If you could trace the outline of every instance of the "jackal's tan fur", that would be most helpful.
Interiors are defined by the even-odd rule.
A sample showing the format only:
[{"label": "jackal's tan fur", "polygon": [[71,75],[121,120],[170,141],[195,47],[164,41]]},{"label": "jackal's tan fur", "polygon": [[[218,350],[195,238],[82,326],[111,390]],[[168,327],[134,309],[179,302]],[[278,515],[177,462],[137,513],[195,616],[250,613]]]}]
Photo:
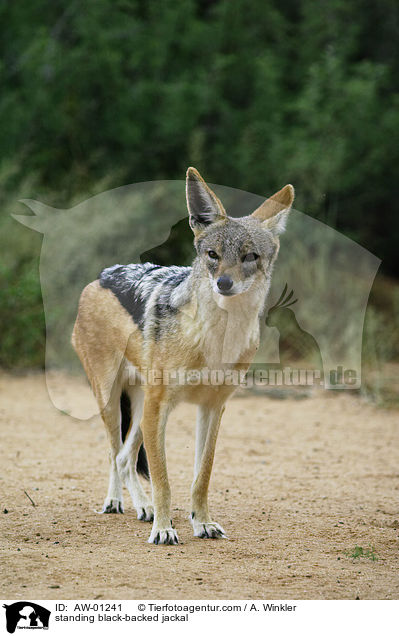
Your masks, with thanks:
[{"label": "jackal's tan fur", "polygon": [[[208,511],[207,496],[217,435],[225,403],[236,387],[227,385],[164,383],[163,379],[177,370],[228,369],[246,370],[259,345],[259,320],[269,288],[272,269],[279,249],[279,235],[283,230],[294,197],[293,188],[289,185],[264,202],[251,216],[234,219],[227,216],[222,204],[194,168],[187,170],[187,203],[198,255],[191,268],[161,268],[151,265],[116,266],[103,272],[99,279],[89,284],[82,292],[72,342],[81,360],[98,402],[108,435],[111,449],[111,468],[108,494],[104,504],[104,512],[122,512],[122,483],[127,486],[140,519],[154,521],[149,542],[175,544],[179,541],[170,520],[170,495],[165,456],[165,426],[170,411],[181,400],[198,404],[194,481],[192,487],[192,521],[195,537],[225,537],[222,527],[212,520]],[[152,487],[152,503],[144,491],[136,473],[137,454],[143,441],[148,458]],[[131,426],[124,442],[121,436],[120,401],[122,390],[129,396],[131,405]],[[152,370],[159,376],[160,382],[143,382],[143,370]],[[133,299],[127,289],[135,290]]]}]

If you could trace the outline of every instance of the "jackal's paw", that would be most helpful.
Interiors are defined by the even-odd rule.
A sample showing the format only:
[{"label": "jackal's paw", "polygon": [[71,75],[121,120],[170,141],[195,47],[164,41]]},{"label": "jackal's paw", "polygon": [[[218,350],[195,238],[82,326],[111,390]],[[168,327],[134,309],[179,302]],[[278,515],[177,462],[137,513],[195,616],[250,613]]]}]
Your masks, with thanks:
[{"label": "jackal's paw", "polygon": [[171,527],[164,529],[153,528],[147,543],[153,543],[157,545],[160,544],[173,545],[178,544],[178,536],[176,530]]},{"label": "jackal's paw", "polygon": [[138,520],[146,522],[152,522],[154,518],[154,510],[153,506],[150,504],[148,505],[136,508],[137,512],[137,516]]},{"label": "jackal's paw", "polygon": [[115,514],[122,513],[124,512],[123,507],[122,501],[117,499],[114,499],[106,498],[104,502],[103,508],[101,512],[104,514]]},{"label": "jackal's paw", "polygon": [[195,537],[203,538],[220,539],[227,538],[225,533],[222,527],[216,522],[212,522],[202,523],[194,519],[191,519]]}]

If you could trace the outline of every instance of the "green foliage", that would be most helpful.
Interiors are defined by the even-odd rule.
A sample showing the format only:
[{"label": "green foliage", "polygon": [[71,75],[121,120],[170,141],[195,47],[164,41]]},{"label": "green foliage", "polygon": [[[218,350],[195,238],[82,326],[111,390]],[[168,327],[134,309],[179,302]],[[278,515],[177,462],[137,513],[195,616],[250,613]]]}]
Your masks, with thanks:
[{"label": "green foliage", "polygon": [[17,269],[10,269],[4,266],[0,266],[0,296],[1,318],[1,352],[0,359],[1,365],[7,368],[21,369],[27,367],[44,367],[44,349],[45,337],[44,320],[40,286],[37,273],[38,263],[33,260],[19,263]]},{"label": "green foliage", "polygon": [[27,174],[37,173],[39,187],[62,190],[68,200],[111,173],[115,184],[163,178],[182,178],[188,164],[196,164],[209,180],[266,194],[290,180],[298,187],[297,208],[337,223],[394,267],[394,236],[379,227],[377,221],[391,219],[395,203],[393,191],[399,152],[399,135],[397,30],[399,7],[391,0],[384,0],[373,6],[363,0],[315,2],[221,0],[214,2],[159,0],[144,4],[141,0],[91,0],[83,6],[76,0],[53,2],[38,0],[32,4],[4,2],[1,16],[6,25],[1,47],[2,99],[0,105],[0,148],[4,159],[21,161],[13,185]]},{"label": "green foliage", "polygon": [[[42,238],[36,233],[22,227],[12,219],[11,214],[19,211],[13,194],[7,194],[4,183],[14,177],[15,169],[6,164],[0,174],[0,340],[0,366],[7,368],[43,367],[44,361],[45,327],[42,298],[39,277],[39,257]],[[20,185],[19,196],[27,196],[33,187],[32,178],[23,180]]]},{"label": "green foliage", "polygon": [[[297,190],[296,208],[333,224],[382,258],[385,272],[398,273],[397,258],[399,223],[395,208],[398,194],[397,168],[399,156],[399,66],[398,43],[399,5],[392,0],[370,3],[365,0],[328,0],[321,4],[315,0],[209,0],[152,0],[89,0],[83,4],[77,0],[37,1],[29,3],[3,2],[0,7],[2,38],[0,44],[0,155],[2,162],[0,181],[0,232],[1,286],[0,325],[3,331],[1,365],[30,359],[35,365],[40,358],[40,299],[36,274],[41,238],[18,226],[8,215],[21,212],[15,201],[27,195],[64,209],[102,190],[128,183],[159,179],[182,179],[188,165],[195,165],[209,181],[267,195],[291,181]],[[178,261],[187,261],[191,239],[180,224],[173,230],[179,242]],[[9,335],[11,307],[26,307],[13,324],[14,336]],[[164,246],[158,252],[159,261],[170,262],[173,257]],[[29,328],[17,329],[18,319],[30,324]]]},{"label": "green foliage", "polygon": [[356,545],[353,549],[349,550],[345,550],[343,553],[350,558],[355,559],[365,558],[369,559],[373,561],[377,561],[378,557],[375,552],[373,547],[368,548],[364,549],[363,547]]}]

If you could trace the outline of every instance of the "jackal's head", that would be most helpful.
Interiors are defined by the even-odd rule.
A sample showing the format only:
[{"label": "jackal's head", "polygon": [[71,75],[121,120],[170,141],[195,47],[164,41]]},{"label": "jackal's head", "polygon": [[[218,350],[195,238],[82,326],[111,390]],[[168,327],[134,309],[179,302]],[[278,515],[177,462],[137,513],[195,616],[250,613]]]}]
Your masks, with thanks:
[{"label": "jackal's head", "polygon": [[262,284],[265,280],[269,281],[273,265],[279,251],[279,235],[284,231],[289,213],[294,199],[294,189],[292,185],[287,185],[267,200],[249,216],[234,219],[228,216],[221,202],[195,169],[190,167],[187,172],[186,189],[190,225],[194,233],[194,242],[203,270],[207,272],[214,292],[226,296],[234,296],[248,291],[255,281]]}]

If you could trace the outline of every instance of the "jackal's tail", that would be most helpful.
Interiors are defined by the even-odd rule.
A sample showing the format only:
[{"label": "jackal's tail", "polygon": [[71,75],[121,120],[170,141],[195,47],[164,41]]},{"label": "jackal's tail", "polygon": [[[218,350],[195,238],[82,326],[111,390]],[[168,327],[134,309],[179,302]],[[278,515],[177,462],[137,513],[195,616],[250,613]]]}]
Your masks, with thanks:
[{"label": "jackal's tail", "polygon": [[[121,430],[122,440],[124,443],[129,430],[131,422],[131,403],[129,395],[124,391],[122,391],[120,400],[121,416]],[[146,479],[150,479],[149,469],[146,452],[143,444],[141,444],[138,455],[136,467],[138,473],[142,475]]]}]

